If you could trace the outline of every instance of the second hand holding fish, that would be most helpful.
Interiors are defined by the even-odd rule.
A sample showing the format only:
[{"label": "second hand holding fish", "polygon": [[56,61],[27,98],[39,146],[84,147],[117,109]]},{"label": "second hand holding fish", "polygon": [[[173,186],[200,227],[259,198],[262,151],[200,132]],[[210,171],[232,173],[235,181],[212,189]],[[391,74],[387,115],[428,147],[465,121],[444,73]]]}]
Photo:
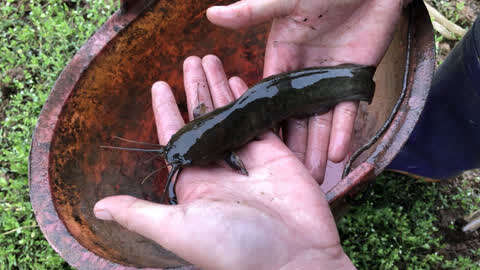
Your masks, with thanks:
[{"label": "second hand holding fish", "polygon": [[[241,0],[227,6],[215,6],[207,9],[207,17],[214,24],[233,29],[243,28],[259,24],[272,22],[266,46],[264,77],[308,67],[321,66],[331,66],[348,63],[377,66],[385,53],[392,39],[395,28],[403,9],[412,0],[270,0],[266,1],[250,0]],[[304,119],[292,118],[284,128],[284,137],[287,145],[307,167],[315,179],[321,184],[326,170],[327,159],[335,163],[343,161],[349,151],[358,106],[358,102],[347,101],[340,103],[329,112]]]}]

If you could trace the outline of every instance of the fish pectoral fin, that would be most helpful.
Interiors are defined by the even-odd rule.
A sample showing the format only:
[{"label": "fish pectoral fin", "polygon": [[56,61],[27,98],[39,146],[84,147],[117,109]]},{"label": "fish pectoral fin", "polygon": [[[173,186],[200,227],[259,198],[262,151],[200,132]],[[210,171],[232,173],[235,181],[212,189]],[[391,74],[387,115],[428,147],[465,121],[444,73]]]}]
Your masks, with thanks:
[{"label": "fish pectoral fin", "polygon": [[248,172],[244,164],[240,158],[236,153],[232,151],[226,154],[225,159],[226,163],[233,169],[240,174],[248,176]]},{"label": "fish pectoral fin", "polygon": [[182,168],[181,167],[177,165],[173,165],[167,176],[167,180],[161,200],[163,202],[166,196],[168,195],[168,200],[169,204],[174,205],[176,205],[178,202],[176,194],[175,189],[177,183],[177,179],[174,180],[175,175],[177,175],[176,179],[177,178]]}]

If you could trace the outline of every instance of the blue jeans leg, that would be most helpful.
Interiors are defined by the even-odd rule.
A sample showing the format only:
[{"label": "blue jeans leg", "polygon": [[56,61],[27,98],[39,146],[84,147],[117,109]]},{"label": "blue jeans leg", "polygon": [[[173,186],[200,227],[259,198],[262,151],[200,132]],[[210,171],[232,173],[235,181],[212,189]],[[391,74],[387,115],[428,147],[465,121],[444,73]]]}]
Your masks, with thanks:
[{"label": "blue jeans leg", "polygon": [[460,174],[462,171],[480,167],[480,17],[478,17],[473,26],[440,66],[433,78],[430,94],[421,117],[408,140],[388,168],[407,172],[421,176],[437,179],[444,179]]}]

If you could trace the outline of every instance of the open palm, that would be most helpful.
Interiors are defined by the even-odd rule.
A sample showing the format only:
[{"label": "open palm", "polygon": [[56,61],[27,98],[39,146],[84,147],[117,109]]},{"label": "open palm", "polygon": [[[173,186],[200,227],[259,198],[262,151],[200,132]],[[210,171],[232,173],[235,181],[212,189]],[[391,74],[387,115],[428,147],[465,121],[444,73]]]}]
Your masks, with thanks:
[{"label": "open palm", "polygon": [[[205,167],[192,167],[184,169],[179,176],[176,188],[179,204],[174,206],[160,205],[125,196],[117,196],[104,199],[95,206],[95,214],[101,218],[112,219],[132,230],[152,239],[190,262],[207,269],[291,269],[306,264],[317,265],[316,269],[331,269],[352,268],[351,263],[342,250],[334,221],[327,202],[317,183],[302,164],[277,136],[269,131],[237,152],[249,172],[249,176],[240,175],[221,163]],[[202,59],[195,57],[188,58],[184,63],[185,85],[190,116],[199,103],[203,103],[210,109],[227,104],[243,93],[248,88],[240,78],[227,79],[219,59],[214,56],[207,56]],[[152,94],[160,144],[166,144],[171,136],[184,124],[169,86],[160,81],[153,86]]]}]

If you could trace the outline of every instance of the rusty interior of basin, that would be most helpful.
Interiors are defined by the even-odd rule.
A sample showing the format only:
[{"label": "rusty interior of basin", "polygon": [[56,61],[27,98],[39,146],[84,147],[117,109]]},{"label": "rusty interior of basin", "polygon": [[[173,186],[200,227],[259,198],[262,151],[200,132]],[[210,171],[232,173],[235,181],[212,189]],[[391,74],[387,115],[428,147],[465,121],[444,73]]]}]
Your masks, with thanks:
[{"label": "rusty interior of basin", "polygon": [[[205,9],[214,4],[225,4],[232,1],[159,1],[146,8],[147,1],[139,1],[124,14],[117,12],[80,50],[61,74],[41,114],[32,144],[30,162],[31,200],[40,226],[51,245],[73,266],[79,269],[130,269],[146,267],[178,267],[189,264],[148,239],[126,230],[112,222],[105,222],[95,218],[92,209],[97,201],[109,195],[128,194],[158,203],[165,184],[166,170],[159,173],[151,180],[141,185],[143,177],[164,164],[162,160],[151,158],[151,154],[134,152],[102,151],[99,146],[116,144],[111,138],[118,136],[146,142],[157,142],[152,110],[150,87],[156,80],[165,80],[172,86],[180,109],[185,115],[186,109],[182,73],[182,60],[191,55],[216,54],[222,59],[228,76],[241,76],[250,86],[261,78],[265,40],[268,26],[264,25],[242,31],[233,31],[214,26],[205,17]],[[322,187],[331,202],[340,198],[353,187],[382,170],[392,159],[406,139],[417,119],[427,95],[433,69],[433,38],[428,16],[422,4],[418,4],[416,9],[406,97],[392,125],[378,143],[364,153],[353,165],[357,168],[340,184],[341,167],[330,163],[327,178]],[[400,94],[405,72],[408,20],[408,15],[406,10],[393,41],[375,76],[377,87],[372,106],[362,106],[355,129],[354,149],[366,142],[385,122]]]}]

